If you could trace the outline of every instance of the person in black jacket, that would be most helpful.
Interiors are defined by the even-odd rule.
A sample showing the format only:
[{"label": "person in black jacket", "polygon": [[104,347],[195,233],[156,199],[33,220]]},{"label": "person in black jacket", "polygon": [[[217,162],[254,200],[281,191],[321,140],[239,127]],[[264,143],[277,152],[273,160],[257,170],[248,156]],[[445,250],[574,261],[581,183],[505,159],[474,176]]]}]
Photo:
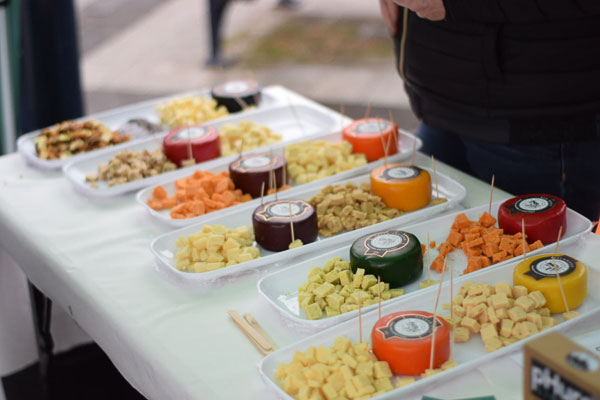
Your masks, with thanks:
[{"label": "person in black jacket", "polygon": [[413,110],[422,122],[418,134],[424,141],[422,151],[489,182],[494,173],[498,187],[515,194],[542,192],[551,193],[562,197],[568,205],[596,221],[600,212],[600,46],[600,0],[379,0],[384,18],[394,34],[397,68],[403,80]]}]

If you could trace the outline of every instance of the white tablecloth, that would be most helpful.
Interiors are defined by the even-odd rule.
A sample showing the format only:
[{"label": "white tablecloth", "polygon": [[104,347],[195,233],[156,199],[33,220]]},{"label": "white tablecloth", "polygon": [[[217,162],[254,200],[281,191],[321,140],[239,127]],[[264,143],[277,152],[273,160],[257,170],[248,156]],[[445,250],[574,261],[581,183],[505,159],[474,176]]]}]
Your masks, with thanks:
[{"label": "white tablecloth", "polygon": [[[229,308],[252,313],[280,347],[300,339],[300,334],[287,327],[274,310],[260,298],[255,287],[258,276],[249,274],[210,292],[194,292],[174,286],[154,270],[149,245],[151,239],[170,229],[152,220],[135,202],[133,194],[104,202],[93,202],[75,193],[60,173],[41,172],[27,167],[18,155],[0,157],[0,245],[15,259],[30,280],[59,305],[102,347],[129,382],[149,399],[265,399],[274,397],[259,378],[256,368],[260,355],[231,321],[226,313]],[[501,393],[500,398],[520,398],[520,370],[514,359],[507,357],[440,388],[432,387],[430,394],[448,397]],[[490,186],[439,163],[438,170],[462,182],[468,191],[465,207],[487,204]],[[25,308],[15,304],[19,311],[9,318],[24,318]],[[429,159],[419,154],[417,164],[429,166]],[[496,189],[494,200],[504,199],[509,195]],[[2,324],[12,323],[3,318]]]}]

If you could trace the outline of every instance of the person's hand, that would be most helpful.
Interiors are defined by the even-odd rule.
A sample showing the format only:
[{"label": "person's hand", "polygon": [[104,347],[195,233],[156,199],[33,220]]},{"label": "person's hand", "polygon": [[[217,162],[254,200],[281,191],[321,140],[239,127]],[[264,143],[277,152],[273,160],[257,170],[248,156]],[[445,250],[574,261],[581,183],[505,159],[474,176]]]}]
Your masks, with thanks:
[{"label": "person's hand", "polygon": [[393,34],[397,34],[397,23],[399,15],[399,7],[395,4],[393,0],[380,0],[380,6],[383,17],[387,26]]},{"label": "person's hand", "polygon": [[401,6],[409,9],[416,13],[419,17],[430,20],[435,21],[443,20],[446,16],[446,11],[444,5],[443,0],[394,0],[395,3]]}]

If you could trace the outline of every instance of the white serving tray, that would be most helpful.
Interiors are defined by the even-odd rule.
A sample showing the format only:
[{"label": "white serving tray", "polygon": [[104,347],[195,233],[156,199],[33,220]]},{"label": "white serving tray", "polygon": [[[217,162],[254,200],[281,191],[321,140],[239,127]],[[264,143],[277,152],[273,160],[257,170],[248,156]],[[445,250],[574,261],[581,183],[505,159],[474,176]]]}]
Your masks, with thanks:
[{"label": "white serving tray", "polygon": [[[318,320],[309,320],[302,309],[298,309],[297,290],[299,286],[307,281],[308,273],[312,267],[318,266],[322,267],[326,261],[336,256],[348,261],[352,241],[348,240],[337,249],[278,271],[271,273],[260,280],[257,285],[259,293],[287,319],[292,326],[307,332],[321,330],[357,316],[358,311],[353,311],[335,316]],[[431,241],[436,241],[436,245],[444,242],[454,221],[455,216],[464,212],[471,220],[478,219],[481,214],[489,208],[485,205],[464,211],[459,211],[412,225],[402,229],[415,235],[421,243],[426,243],[428,232]],[[588,219],[569,208],[567,214],[567,229],[560,243],[566,245],[581,238],[591,230],[592,224]],[[407,296],[425,291],[437,290],[437,286],[423,289],[419,289],[419,282],[427,278],[427,270],[438,253],[437,249],[428,248],[431,252],[429,256],[424,255],[424,271],[420,279],[403,287],[406,295],[383,302],[384,304],[400,302]],[[455,278],[462,275],[467,263],[467,258],[462,252],[457,250],[449,254],[445,279],[449,281],[451,269]],[[475,279],[490,269],[495,269],[523,258],[517,257],[468,274],[469,279]],[[527,254],[533,255],[554,251],[555,244],[550,244]],[[441,279],[441,274],[430,270],[430,278],[437,281]],[[492,205],[492,215],[496,215],[501,202]],[[365,312],[378,308],[376,304],[363,308]]]},{"label": "white serving tray", "polygon": [[[172,99],[187,96],[199,96],[210,97],[210,90],[204,90],[181,93],[174,95],[158,98],[90,115],[75,119],[77,121],[83,121],[91,119],[95,119],[103,123],[113,130],[117,129],[131,119],[142,118],[150,122],[160,124],[160,119],[156,110],[157,105]],[[34,139],[42,130],[37,130],[18,137],[17,146],[18,151],[28,164],[37,168],[49,170],[58,169],[70,161],[102,150],[96,150],[63,159],[53,160],[46,160],[38,158],[35,148]],[[316,108],[324,109],[324,107],[281,86],[268,86],[263,89],[261,102],[257,109],[268,109],[276,105],[295,104],[309,104]],[[248,110],[229,115],[233,116],[248,113]],[[138,138],[131,138],[130,143]]]},{"label": "white serving tray", "polygon": [[[148,206],[147,202],[152,196],[152,192],[155,186],[150,186],[139,191],[136,197],[139,204],[153,217],[164,223],[174,226],[179,227],[200,223],[207,218],[247,208],[255,209],[260,203],[260,198],[242,204],[193,218],[183,219],[174,219],[170,217],[170,210],[155,210]],[[295,198],[307,199],[317,192],[311,189],[316,187],[320,189],[328,184],[341,181],[351,177],[368,173],[378,166],[383,164],[385,160],[381,159],[350,170],[301,185],[292,184],[292,188],[284,194],[289,197],[292,193],[301,195]],[[398,154],[388,157],[388,162],[392,163],[404,161],[411,156],[414,146],[418,149],[422,144],[421,140],[406,131],[399,130]],[[166,190],[171,197],[176,193],[175,180],[189,176],[193,173],[186,169],[177,171],[170,175],[170,179],[160,183]],[[337,142],[343,140],[340,131],[328,135],[317,137],[316,139],[331,142]],[[201,169],[217,173],[228,170],[229,163],[222,163],[209,169],[203,168]],[[278,144],[272,153],[284,156],[285,146]],[[274,195],[264,196],[264,201],[270,201],[274,199]],[[248,153],[257,153],[255,150]],[[278,197],[284,196],[282,192]],[[195,167],[194,170],[202,168]]]},{"label": "white serving tray", "polygon": [[[466,189],[454,180],[438,173],[438,179],[441,196],[448,198],[447,202],[412,212],[406,213],[396,218],[335,236],[326,238],[319,237],[317,241],[293,249],[275,253],[260,248],[260,258],[210,272],[198,273],[183,272],[175,269],[175,261],[176,241],[181,236],[187,236],[201,231],[204,225],[220,224],[230,228],[234,228],[244,225],[252,227],[252,215],[254,208],[238,208],[233,212],[223,215],[206,217],[202,223],[188,226],[162,235],[153,240],[151,244],[151,250],[156,259],[159,270],[171,276],[173,281],[190,283],[211,282],[225,277],[239,274],[251,269],[280,267],[293,262],[294,258],[305,254],[323,251],[334,246],[338,246],[365,234],[393,227],[405,226],[413,221],[425,219],[460,205],[466,194]],[[302,194],[298,192],[286,191],[279,194],[279,199],[288,199],[309,198],[312,193],[317,193],[320,189],[312,188]],[[355,183],[369,180],[369,174],[348,180]]]},{"label": "white serving tray", "polygon": [[[590,288],[597,288],[600,284],[600,270],[598,265],[588,266],[588,295],[585,301],[577,310],[581,315],[577,318],[561,322],[554,327],[490,353],[486,351],[479,335],[474,335],[467,343],[453,343],[451,359],[458,363],[458,366],[425,379],[420,379],[408,386],[393,390],[372,399],[397,399],[404,398],[410,394],[421,394],[426,391],[428,386],[440,384],[492,360],[520,350],[528,341],[552,331],[563,331],[581,321],[600,314],[600,294]],[[277,366],[281,363],[290,363],[296,350],[304,351],[310,346],[322,346],[331,347],[336,337],[346,336],[354,342],[359,342],[359,332],[357,318],[339,324],[268,355],[258,365],[259,373],[268,386],[282,399],[293,399],[282,390],[274,376]],[[382,303],[382,316],[395,312],[414,310],[433,311],[437,288],[430,290],[423,290],[411,296],[401,297],[399,301]],[[481,273],[462,276],[454,280],[454,291],[456,294],[464,282],[471,281],[492,284],[503,282],[512,283],[513,271],[516,261],[493,268],[485,268]],[[369,312],[362,315],[363,339],[370,343],[370,334],[373,326],[378,319],[378,312]],[[450,284],[446,280],[441,291],[440,303],[450,303]],[[562,246],[561,253],[565,253],[577,258],[576,243],[569,246]],[[440,306],[440,315],[447,315],[448,311],[442,311]],[[563,318],[558,314],[553,314],[560,320]]]},{"label": "white serving tray", "polygon": [[[126,150],[140,151],[144,150],[153,151],[162,147],[162,142],[167,133],[161,133],[145,139],[123,144],[91,153],[68,162],[63,168],[65,176],[78,192],[93,198],[102,198],[116,196],[178,177],[190,175],[197,169],[209,169],[218,167],[227,166],[236,159],[237,155],[221,157],[166,173],[110,187],[103,181],[96,182],[98,188],[92,188],[85,178],[86,174],[96,172],[99,165],[110,160],[120,151]],[[306,104],[273,106],[267,109],[258,109],[244,112],[204,124],[218,129],[227,124],[237,124],[242,121],[253,121],[260,125],[265,125],[283,136],[279,146],[293,142],[325,135],[339,128],[343,122],[348,124],[351,120],[334,111]],[[263,151],[269,148],[275,146],[263,147]]]}]

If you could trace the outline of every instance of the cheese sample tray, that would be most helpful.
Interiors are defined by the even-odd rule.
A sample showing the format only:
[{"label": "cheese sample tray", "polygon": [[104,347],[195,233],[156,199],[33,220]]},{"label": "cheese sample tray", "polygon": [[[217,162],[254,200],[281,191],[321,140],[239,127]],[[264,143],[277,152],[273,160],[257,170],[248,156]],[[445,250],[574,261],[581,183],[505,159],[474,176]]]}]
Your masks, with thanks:
[{"label": "cheese sample tray", "polygon": [[[86,182],[86,173],[96,173],[100,164],[109,162],[119,151],[128,150],[138,152],[146,150],[151,151],[161,148],[166,132],[152,137],[112,147],[95,152],[70,161],[62,168],[65,176],[77,191],[89,197],[97,198],[110,197],[133,191],[183,175],[190,175],[197,169],[209,169],[229,165],[238,155],[220,157],[165,173],[109,187],[106,181],[96,181],[98,187],[94,188],[90,186],[90,182]],[[351,120],[334,111],[303,104],[275,106],[268,109],[256,109],[204,124],[204,126],[213,127],[218,129],[224,125],[231,124],[235,125],[242,121],[253,121],[260,125],[265,125],[275,132],[281,134],[282,140],[278,144],[282,145],[310,138],[315,138],[339,129],[342,123],[347,123]]]},{"label": "cheese sample tray", "polygon": [[[152,196],[152,192],[156,186],[150,186],[139,191],[136,197],[138,203],[154,218],[169,225],[180,227],[200,223],[206,219],[218,215],[244,209],[254,209],[261,203],[258,198],[242,204],[192,218],[182,219],[175,219],[170,217],[170,209],[162,210],[155,210],[149,206],[147,202]],[[292,194],[295,198],[308,199],[319,191],[315,188],[319,189],[329,184],[345,180],[351,177],[368,173],[376,167],[383,164],[385,160],[381,159],[366,164],[362,166],[304,184],[295,184],[291,182],[292,189],[278,194],[278,198],[291,198]],[[417,137],[403,130],[398,130],[398,153],[388,157],[388,163],[396,163],[408,159],[412,154],[413,148],[421,148],[422,142]],[[229,163],[220,163],[210,168],[199,168],[195,166],[192,170],[181,169],[169,174],[171,179],[158,183],[164,187],[170,197],[176,194],[175,180],[189,176],[197,169],[205,170],[216,173],[223,171],[228,171]],[[315,138],[317,140],[323,140],[329,142],[338,142],[342,140],[341,132],[337,132]],[[273,154],[284,156],[285,145],[279,144],[273,147]],[[267,195],[263,200],[268,202],[275,199],[275,195]],[[261,153],[254,150],[243,155]]]},{"label": "cheese sample tray", "polygon": [[[298,287],[307,282],[309,271],[314,267],[323,267],[327,261],[335,257],[339,257],[345,261],[349,261],[349,254],[353,239],[339,244],[337,249],[269,274],[262,278],[257,285],[259,293],[291,324],[300,329],[307,331],[317,331],[337,324],[354,317],[358,314],[357,310],[326,318],[310,320],[298,304]],[[438,244],[444,242],[457,214],[465,213],[471,219],[478,219],[481,214],[489,209],[487,205],[445,215],[412,225],[403,227],[402,230],[411,233],[417,237],[420,243],[427,243],[427,234],[430,241],[434,241]],[[560,242],[562,246],[576,241],[591,230],[592,224],[588,219],[569,208],[567,214],[567,230]],[[402,302],[408,296],[423,292],[431,292],[436,290],[437,286],[420,289],[419,282],[428,279],[427,270],[438,253],[436,249],[427,248],[431,252],[423,257],[423,273],[419,279],[403,287],[405,295],[382,302],[384,304]],[[467,264],[467,258],[462,251],[454,251],[448,255],[447,267],[445,280],[449,280],[451,270],[454,277],[461,277]],[[515,259],[521,260],[522,256],[494,264],[481,270],[464,274],[470,279],[476,279],[480,275],[491,269],[499,268],[505,265],[513,263]],[[555,243],[527,253],[533,255],[554,251]],[[430,269],[429,278],[439,282],[441,274]],[[497,215],[498,209],[502,202],[497,202],[492,205],[492,215]],[[363,308],[364,313],[378,308],[377,303]],[[400,224],[385,229],[400,229]]]},{"label": "cheese sample tray", "polygon": [[[552,314],[560,323],[543,331],[489,353],[486,350],[479,334],[474,334],[468,342],[453,344],[450,359],[456,362],[457,366],[424,379],[418,378],[416,382],[372,398],[375,399],[392,399],[405,398],[410,395],[423,395],[431,385],[438,385],[477,367],[520,350],[528,341],[552,331],[567,332],[576,328],[578,323],[600,316],[600,293],[591,289],[600,286],[600,274],[599,265],[588,265],[588,295],[584,302],[576,310],[581,315],[565,322],[560,314]],[[260,375],[268,386],[282,399],[293,399],[282,388],[275,377],[275,372],[279,364],[291,362],[296,351],[304,351],[311,346],[317,347],[321,346],[330,347],[334,344],[335,338],[346,337],[355,343],[359,343],[359,331],[358,320],[355,318],[336,325],[272,353],[265,357],[258,365]],[[422,290],[412,296],[407,296],[396,302],[387,302],[382,304],[382,317],[394,312],[418,310],[433,312],[437,287],[430,290]],[[493,284],[504,282],[513,284],[513,270],[517,263],[515,261],[493,268],[486,269],[476,276],[471,274],[454,279],[454,296],[463,284],[469,281],[478,283]],[[378,318],[378,311],[363,313],[362,320],[363,340],[371,344],[371,331]],[[446,280],[442,286],[438,315],[448,315],[449,311],[442,310],[441,304],[450,302],[450,284]],[[570,245],[561,246],[560,252],[577,258],[577,244],[572,241]]]},{"label": "cheese sample tray", "polygon": [[[84,121],[92,119],[98,120],[112,130],[116,130],[132,119],[144,119],[151,123],[160,124],[160,119],[156,109],[158,105],[173,99],[188,96],[202,96],[206,98],[210,98],[210,91],[206,89],[198,91],[189,92],[153,99],[75,119],[75,121]],[[63,159],[47,160],[38,157],[35,147],[34,139],[41,133],[41,129],[20,136],[17,142],[18,151],[28,164],[37,168],[50,170],[59,169],[69,162],[102,150],[96,150]],[[270,86],[263,89],[262,96],[258,109],[268,109],[277,105],[284,105],[290,102],[301,104],[307,104],[320,109],[324,107],[280,86]],[[132,137],[128,143],[147,137],[145,136]],[[247,113],[247,110],[229,115],[233,116]]]},{"label": "cheese sample tray", "polygon": [[[234,211],[221,215],[209,215],[200,223],[166,233],[156,238],[151,244],[151,249],[156,259],[159,270],[173,277],[174,281],[195,282],[204,282],[242,273],[247,270],[267,268],[275,268],[285,266],[296,257],[307,254],[322,251],[330,247],[342,245],[362,235],[393,227],[404,226],[415,221],[425,219],[459,206],[466,194],[466,189],[456,181],[438,172],[438,179],[440,196],[446,198],[447,202],[428,206],[419,210],[405,213],[395,218],[369,226],[346,232],[330,237],[318,237],[316,241],[296,248],[279,252],[270,252],[255,244],[260,249],[260,258],[212,271],[199,273],[184,272],[175,268],[175,260],[176,242],[180,236],[187,237],[202,230],[204,225],[222,225],[228,228],[235,228],[241,226],[249,226],[252,230],[252,215],[255,207],[237,207]],[[322,186],[281,192],[277,197],[282,201],[288,200],[309,199],[312,194],[317,194]],[[362,182],[369,182],[369,173],[358,177],[336,182],[336,184],[344,184],[350,182],[358,185]],[[434,172],[427,170],[431,175]]]}]

